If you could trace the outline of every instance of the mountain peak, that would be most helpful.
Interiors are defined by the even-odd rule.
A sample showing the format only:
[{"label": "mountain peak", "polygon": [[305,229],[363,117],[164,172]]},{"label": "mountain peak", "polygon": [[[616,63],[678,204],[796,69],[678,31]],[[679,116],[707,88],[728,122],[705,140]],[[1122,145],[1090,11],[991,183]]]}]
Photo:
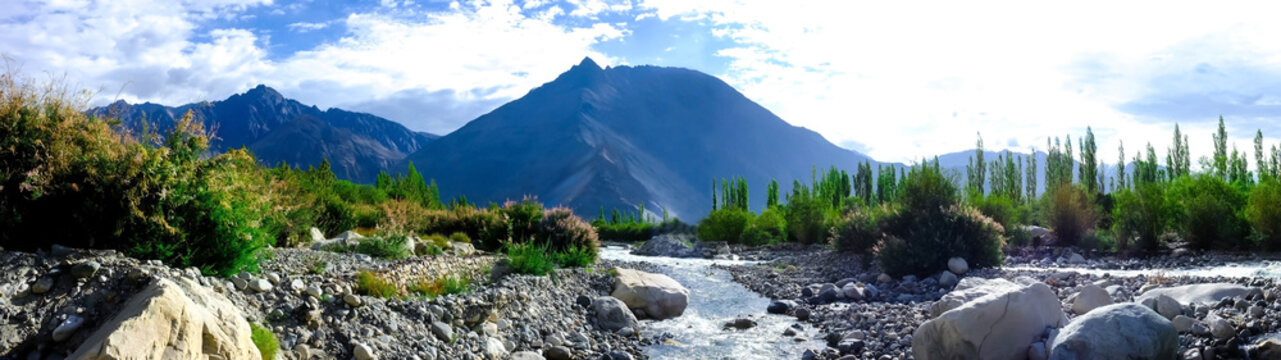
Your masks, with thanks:
[{"label": "mountain peak", "polygon": [[590,56],[586,56],[576,67],[589,68],[599,70],[601,69],[598,64],[591,59]]},{"label": "mountain peak", "polygon": [[264,98],[283,99],[283,95],[282,95],[274,89],[267,86],[263,84],[260,84],[255,87],[247,91],[244,95],[251,98]]}]

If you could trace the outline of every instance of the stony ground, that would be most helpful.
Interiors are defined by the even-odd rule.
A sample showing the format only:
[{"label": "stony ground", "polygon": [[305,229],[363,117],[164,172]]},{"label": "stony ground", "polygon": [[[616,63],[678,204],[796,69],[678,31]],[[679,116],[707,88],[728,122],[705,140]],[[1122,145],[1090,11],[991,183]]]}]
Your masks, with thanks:
[{"label": "stony ground", "polygon": [[[497,257],[484,255],[470,256],[437,255],[394,261],[377,260],[367,256],[308,250],[277,249],[258,274],[245,274],[228,279],[201,276],[195,269],[172,269],[161,264],[129,258],[113,251],[58,250],[54,253],[0,252],[0,359],[59,359],[73,351],[94,328],[111,316],[115,307],[154,278],[191,278],[220,293],[236,305],[249,322],[265,325],[277,336],[282,347],[280,359],[327,358],[351,359],[359,347],[382,359],[502,359],[518,351],[536,351],[552,359],[561,354],[577,359],[639,357],[642,340],[638,334],[597,331],[590,311],[575,300],[582,295],[594,296],[608,293],[614,282],[607,269],[621,264],[605,262],[588,269],[559,270],[546,277],[511,275],[489,282],[488,275]],[[435,298],[413,297],[384,299],[353,294],[357,271],[370,270],[402,284],[447,274],[464,276],[475,280],[466,293]],[[73,315],[86,320],[66,338],[53,333],[68,317]]]},{"label": "stony ground", "polygon": [[[733,274],[736,281],[772,299],[794,301],[799,304],[790,314],[797,315],[798,322],[817,329],[818,335],[828,340],[830,347],[807,352],[805,358],[832,359],[844,356],[849,359],[913,359],[910,349],[913,331],[930,318],[929,307],[955,285],[939,285],[939,275],[923,279],[901,278],[878,279],[882,275],[858,256],[833,252],[822,248],[810,248],[797,251],[772,252],[776,256],[761,256],[769,261],[749,266],[721,266]],[[1068,263],[1072,253],[1067,249],[1043,249],[1010,253],[1005,269],[981,269],[969,271],[965,276],[1012,279],[1023,276],[1047,283],[1063,302],[1065,312],[1072,318],[1071,301],[1084,285],[1094,284],[1107,288],[1115,302],[1133,301],[1135,296],[1150,288],[1203,283],[1235,283],[1260,289],[1260,293],[1244,298],[1229,299],[1212,306],[1193,306],[1184,312],[1197,320],[1204,320],[1212,314],[1227,319],[1232,328],[1231,336],[1215,337],[1203,328],[1179,334],[1180,351],[1184,359],[1236,359],[1246,356],[1242,349],[1261,335],[1281,332],[1281,288],[1276,279],[1260,277],[1233,278],[1153,275],[1149,276],[1123,277],[1108,274],[1090,275],[1054,269],[1062,267],[1101,269],[1183,269],[1199,266],[1214,266],[1234,262],[1270,260],[1253,254],[1193,254],[1185,252],[1146,259],[1091,258],[1082,263]],[[804,290],[834,283],[839,286],[846,282],[862,283],[876,289],[875,294],[856,300],[840,298],[830,302],[817,299],[816,293]],[[862,339],[857,348],[836,349],[838,341],[848,336]],[[1009,270],[1014,267],[1036,268],[1036,270]]]}]

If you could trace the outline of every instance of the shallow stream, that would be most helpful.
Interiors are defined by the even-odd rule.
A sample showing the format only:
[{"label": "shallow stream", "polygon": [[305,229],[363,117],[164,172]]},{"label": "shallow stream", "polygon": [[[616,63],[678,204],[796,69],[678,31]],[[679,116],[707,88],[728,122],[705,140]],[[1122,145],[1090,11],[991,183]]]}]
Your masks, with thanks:
[{"label": "shallow stream", "polygon": [[[731,275],[723,270],[712,268],[712,264],[731,265],[752,264],[747,261],[672,258],[630,255],[627,248],[611,246],[601,250],[601,258],[635,262],[644,262],[660,265],[662,273],[669,276],[690,290],[689,305],[681,317],[660,321],[645,320],[643,328],[647,336],[669,333],[674,337],[668,342],[646,348],[644,353],[655,359],[758,359],[799,358],[805,349],[821,349],[826,345],[816,338],[814,330],[808,327],[798,333],[807,341],[795,341],[793,337],[780,335],[797,320],[791,316],[767,314],[765,310],[771,301],[733,281]],[[737,318],[749,316],[757,322],[757,327],[744,330],[723,330],[724,324]]]}]

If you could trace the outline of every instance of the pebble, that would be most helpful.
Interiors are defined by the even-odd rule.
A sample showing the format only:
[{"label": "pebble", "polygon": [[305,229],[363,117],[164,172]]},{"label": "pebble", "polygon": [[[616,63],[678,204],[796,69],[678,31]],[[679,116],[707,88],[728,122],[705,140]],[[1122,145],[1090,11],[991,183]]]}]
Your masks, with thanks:
[{"label": "pebble", "polygon": [[356,360],[376,360],[377,358],[375,355],[373,350],[365,344],[357,343],[354,347],[352,352]]},{"label": "pebble", "polygon": [[264,279],[257,279],[249,281],[249,288],[257,292],[267,292],[273,290],[273,285],[268,281]]},{"label": "pebble", "polygon": [[36,294],[42,294],[46,293],[51,290],[54,285],[55,281],[54,277],[45,276],[38,279],[35,284],[34,283],[30,289],[31,293]]},{"label": "pebble", "polygon": [[323,294],[323,290],[317,285],[312,285],[307,287],[305,291],[307,295],[312,297],[318,299],[322,298]]},{"label": "pebble", "polygon": [[79,316],[73,315],[67,317],[61,324],[54,329],[52,336],[53,341],[60,342],[68,338],[83,325],[85,319]]},{"label": "pebble", "polygon": [[352,307],[358,307],[362,305],[362,299],[354,294],[348,293],[343,295],[343,301],[348,305]]},{"label": "pebble", "polygon": [[549,360],[572,360],[572,353],[570,349],[566,347],[562,346],[554,346],[549,349],[542,354]]},{"label": "pebble", "polygon": [[72,267],[70,272],[72,276],[78,279],[84,279],[92,276],[101,268],[101,264],[96,261],[87,261],[76,264]]}]

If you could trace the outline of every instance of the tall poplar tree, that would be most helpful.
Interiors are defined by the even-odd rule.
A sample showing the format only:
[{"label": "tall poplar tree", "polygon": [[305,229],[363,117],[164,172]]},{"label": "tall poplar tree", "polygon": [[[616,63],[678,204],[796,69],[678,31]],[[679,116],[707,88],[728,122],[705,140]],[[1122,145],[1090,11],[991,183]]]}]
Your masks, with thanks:
[{"label": "tall poplar tree", "polygon": [[1100,184],[1097,179],[1099,171],[1096,159],[1097,146],[1093,132],[1091,127],[1087,127],[1087,133],[1080,146],[1081,156],[1081,166],[1079,172],[1080,181],[1085,185],[1087,192],[1092,193],[1101,192],[1098,188]]},{"label": "tall poplar tree", "polygon": [[1213,166],[1213,174],[1221,179],[1228,180],[1228,167],[1227,136],[1224,121],[1220,115],[1217,132],[1213,136],[1214,145]]}]

